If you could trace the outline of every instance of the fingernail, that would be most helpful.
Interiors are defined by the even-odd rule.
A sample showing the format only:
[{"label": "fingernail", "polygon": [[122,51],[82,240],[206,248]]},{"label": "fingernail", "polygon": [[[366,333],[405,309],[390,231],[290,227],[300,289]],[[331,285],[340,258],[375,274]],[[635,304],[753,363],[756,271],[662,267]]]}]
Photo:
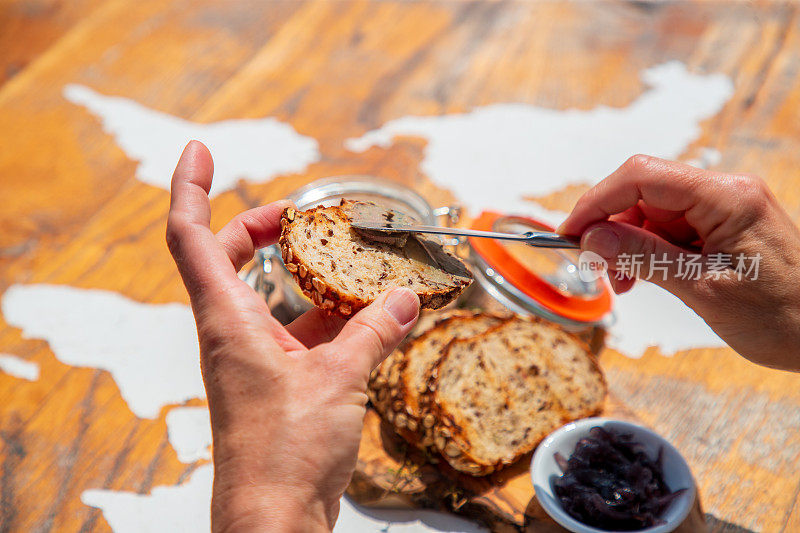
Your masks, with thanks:
[{"label": "fingernail", "polygon": [[617,234],[607,227],[597,227],[589,231],[582,239],[582,247],[586,250],[594,252],[604,258],[609,259],[617,257],[620,246],[620,240]]},{"label": "fingernail", "polygon": [[190,163],[190,159],[196,151],[197,146],[195,145],[200,144],[199,141],[194,140],[190,140],[185,146],[179,158],[178,165],[176,166],[181,167]]},{"label": "fingernail", "polygon": [[383,307],[401,326],[405,326],[416,318],[419,312],[419,300],[416,294],[409,289],[403,288],[399,288],[391,291],[387,296],[384,302]]}]

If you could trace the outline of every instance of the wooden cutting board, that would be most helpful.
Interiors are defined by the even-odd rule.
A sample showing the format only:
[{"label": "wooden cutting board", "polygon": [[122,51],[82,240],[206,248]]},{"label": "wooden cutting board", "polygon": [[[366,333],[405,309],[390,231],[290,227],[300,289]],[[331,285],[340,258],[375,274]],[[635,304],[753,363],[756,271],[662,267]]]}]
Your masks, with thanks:
[{"label": "wooden cutting board", "polygon": [[[474,519],[496,532],[560,532],[564,530],[547,515],[537,501],[529,475],[530,453],[515,464],[492,475],[478,478],[458,473],[442,461],[434,465],[424,453],[405,443],[373,409],[367,410],[356,469],[347,493],[354,501],[364,506],[380,508],[424,508],[449,511]],[[675,531],[682,532],[706,532],[707,528],[699,499],[684,523]],[[606,400],[604,416],[636,421],[634,416],[615,398],[611,397]]]}]

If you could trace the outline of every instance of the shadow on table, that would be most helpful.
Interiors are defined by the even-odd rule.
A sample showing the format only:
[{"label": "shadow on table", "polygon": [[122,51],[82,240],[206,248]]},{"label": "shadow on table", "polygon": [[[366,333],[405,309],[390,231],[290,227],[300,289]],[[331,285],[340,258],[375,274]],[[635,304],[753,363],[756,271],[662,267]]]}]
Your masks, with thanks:
[{"label": "shadow on table", "polygon": [[382,509],[364,507],[350,500],[351,505],[360,513],[376,520],[396,523],[413,522],[417,521],[434,530],[444,532],[485,533],[487,530],[476,523],[448,513],[422,509],[418,510]]},{"label": "shadow on table", "polygon": [[708,513],[705,516],[709,533],[755,533],[751,530],[742,526],[716,518],[712,514]]}]

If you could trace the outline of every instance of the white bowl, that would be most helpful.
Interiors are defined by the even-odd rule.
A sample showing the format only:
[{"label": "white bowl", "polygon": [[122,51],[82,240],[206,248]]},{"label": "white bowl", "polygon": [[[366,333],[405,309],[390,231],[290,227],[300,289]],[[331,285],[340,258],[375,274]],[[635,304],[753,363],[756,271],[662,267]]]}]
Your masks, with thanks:
[{"label": "white bowl", "polygon": [[657,457],[659,447],[663,447],[663,479],[671,491],[687,488],[689,489],[671,503],[661,517],[667,523],[635,531],[639,533],[664,533],[675,530],[685,519],[693,506],[696,495],[696,487],[689,466],[677,450],[665,439],[647,428],[628,422],[605,418],[588,418],[565,425],[546,438],[538,447],[532,459],[531,468],[531,475],[537,499],[546,512],[558,523],[565,528],[575,533],[608,533],[608,530],[592,527],[575,519],[565,511],[553,491],[553,483],[562,473],[554,458],[555,453],[559,452],[566,458],[570,457],[578,440],[587,436],[592,428],[598,426],[613,429],[620,432],[633,434],[634,441],[642,444],[650,457]]}]

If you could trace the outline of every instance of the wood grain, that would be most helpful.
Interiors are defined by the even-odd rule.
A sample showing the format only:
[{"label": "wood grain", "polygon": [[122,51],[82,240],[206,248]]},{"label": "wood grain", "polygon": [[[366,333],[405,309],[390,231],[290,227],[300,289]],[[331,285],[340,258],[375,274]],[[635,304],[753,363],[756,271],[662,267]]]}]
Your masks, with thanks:
[{"label": "wood grain", "polygon": [[66,2],[59,0],[8,0],[0,4],[0,49],[3,53],[0,59],[0,86],[20,72],[70,30],[80,19],[89,15],[104,4],[106,0],[77,0]]},{"label": "wood grain", "polygon": [[[400,116],[456,112],[495,102],[523,102],[558,109],[627,105],[642,93],[641,69],[676,58],[694,69],[725,73],[735,81],[736,92],[721,112],[701,125],[701,135],[683,156],[695,157],[702,146],[721,150],[720,170],[762,174],[796,222],[800,220],[800,9],[789,3],[494,2],[290,1],[258,2],[121,0],[65,2],[4,2],[0,16],[0,112],[0,292],[15,283],[51,283],[112,290],[141,302],[188,302],[163,242],[168,193],[135,180],[136,161],[129,160],[92,115],[62,97],[65,84],[82,83],[102,93],[128,97],[154,109],[199,122],[273,115],[319,141],[322,158],[304,172],[260,184],[246,182],[213,200],[215,229],[241,209],[282,197],[301,184],[322,176],[363,173],[395,179],[416,187],[437,204],[452,200],[452,193],[432,184],[420,168],[426,141],[401,137],[392,146],[355,154],[344,149],[343,141]],[[0,531],[108,531],[101,513],[80,503],[81,491],[102,487],[146,493],[155,485],[177,484],[198,466],[181,464],[166,439],[165,411],[155,420],[140,420],[131,413],[108,372],[60,364],[44,341],[26,339],[0,319],[0,350],[41,364],[41,379],[30,383],[0,373]],[[609,351],[601,357],[614,392],[636,416],[672,440],[691,461],[707,511],[720,521],[762,531],[800,530],[800,452],[795,429],[800,421],[797,377],[748,365],[727,349],[693,350],[666,357],[653,350],[637,361]],[[578,189],[543,199],[552,208],[568,209]]]}]

